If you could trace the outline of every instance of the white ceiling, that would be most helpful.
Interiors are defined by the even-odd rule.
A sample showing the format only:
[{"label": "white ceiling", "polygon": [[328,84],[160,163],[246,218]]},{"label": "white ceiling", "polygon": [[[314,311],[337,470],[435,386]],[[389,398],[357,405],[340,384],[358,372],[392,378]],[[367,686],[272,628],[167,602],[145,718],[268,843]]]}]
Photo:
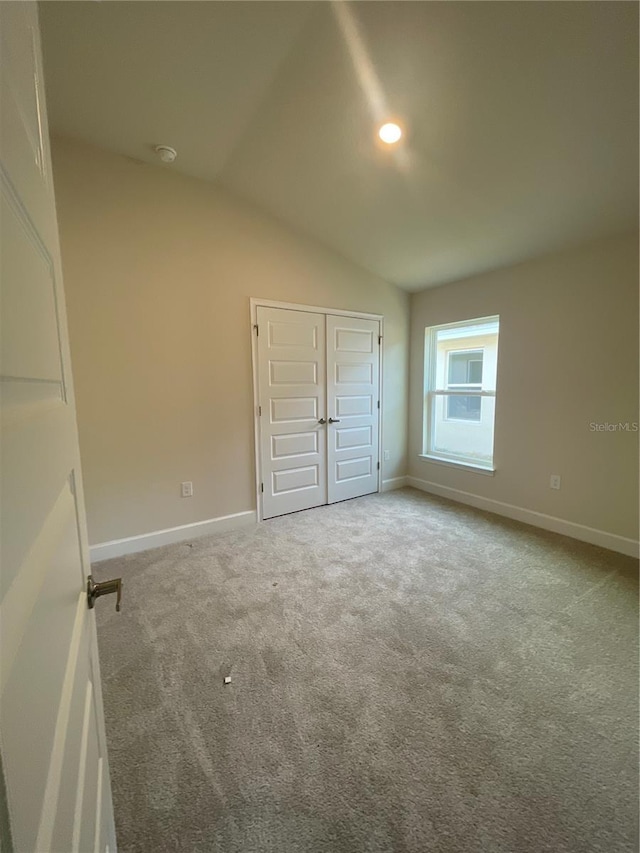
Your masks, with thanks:
[{"label": "white ceiling", "polygon": [[[53,132],[78,137],[135,158],[157,163],[151,148],[159,142],[176,147],[179,157],[169,168],[218,183],[404,289],[417,290],[518,261],[596,237],[638,227],[638,4],[623,2],[405,2],[309,3],[263,2],[55,2],[40,4],[48,104]],[[407,126],[406,142],[392,153],[374,140],[377,121],[395,115]]]}]

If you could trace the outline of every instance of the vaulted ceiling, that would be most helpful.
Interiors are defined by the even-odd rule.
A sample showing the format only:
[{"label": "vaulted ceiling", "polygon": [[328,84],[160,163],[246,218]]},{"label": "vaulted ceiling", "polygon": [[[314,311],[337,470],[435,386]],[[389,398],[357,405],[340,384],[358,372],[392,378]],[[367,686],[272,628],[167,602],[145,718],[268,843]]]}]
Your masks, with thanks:
[{"label": "vaulted ceiling", "polygon": [[[52,131],[83,139],[137,159],[158,163],[153,147],[160,142],[177,148],[178,158],[169,168],[219,184],[389,281],[414,291],[638,226],[638,4],[623,2],[268,2],[256,2],[49,2],[40,6],[48,106]],[[396,117],[406,130],[402,144],[387,150],[376,140],[376,127],[387,117]]]}]

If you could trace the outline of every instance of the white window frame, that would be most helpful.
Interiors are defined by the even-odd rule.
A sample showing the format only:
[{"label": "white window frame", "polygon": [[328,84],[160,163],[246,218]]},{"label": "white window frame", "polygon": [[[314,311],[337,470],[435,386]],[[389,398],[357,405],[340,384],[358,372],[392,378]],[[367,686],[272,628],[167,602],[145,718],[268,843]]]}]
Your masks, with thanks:
[{"label": "white window frame", "polygon": [[[495,469],[493,460],[488,465],[481,464],[471,457],[443,453],[431,450],[431,439],[435,431],[435,399],[439,396],[468,396],[472,394],[481,398],[486,397],[497,398],[497,390],[458,391],[445,388],[437,388],[436,378],[437,360],[437,333],[448,329],[467,328],[474,325],[481,326],[497,322],[499,327],[499,315],[484,317],[431,326],[425,328],[423,420],[423,437],[421,457],[436,463],[457,467],[480,473],[493,475]],[[448,372],[448,352],[443,385],[447,386]],[[447,419],[477,425],[482,421]],[[483,348],[469,346],[469,350],[476,351]],[[461,352],[462,348],[454,351]]]}]

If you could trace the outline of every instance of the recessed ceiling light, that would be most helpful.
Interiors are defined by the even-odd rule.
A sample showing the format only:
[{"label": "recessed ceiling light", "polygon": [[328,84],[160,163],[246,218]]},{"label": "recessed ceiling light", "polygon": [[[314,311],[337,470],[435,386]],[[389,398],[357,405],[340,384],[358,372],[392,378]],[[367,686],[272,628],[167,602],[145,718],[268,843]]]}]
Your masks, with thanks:
[{"label": "recessed ceiling light", "polygon": [[379,130],[378,133],[380,139],[387,144],[394,144],[402,137],[402,130],[399,125],[393,122],[389,122],[382,125]]}]

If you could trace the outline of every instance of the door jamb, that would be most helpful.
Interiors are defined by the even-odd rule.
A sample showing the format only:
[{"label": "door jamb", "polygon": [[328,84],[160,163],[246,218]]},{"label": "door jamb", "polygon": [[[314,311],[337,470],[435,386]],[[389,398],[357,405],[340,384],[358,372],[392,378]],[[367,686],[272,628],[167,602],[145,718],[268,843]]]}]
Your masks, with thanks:
[{"label": "door jamb", "polygon": [[254,454],[255,468],[256,514],[258,523],[263,522],[262,499],[260,486],[262,465],[260,446],[259,393],[257,337],[257,307],[276,308],[320,314],[378,320],[380,324],[379,371],[379,390],[380,408],[378,414],[378,453],[377,492],[380,493],[382,482],[383,442],[383,421],[382,414],[384,410],[383,389],[384,346],[384,315],[362,312],[284,302],[250,297],[250,323],[253,393],[254,425]]}]

